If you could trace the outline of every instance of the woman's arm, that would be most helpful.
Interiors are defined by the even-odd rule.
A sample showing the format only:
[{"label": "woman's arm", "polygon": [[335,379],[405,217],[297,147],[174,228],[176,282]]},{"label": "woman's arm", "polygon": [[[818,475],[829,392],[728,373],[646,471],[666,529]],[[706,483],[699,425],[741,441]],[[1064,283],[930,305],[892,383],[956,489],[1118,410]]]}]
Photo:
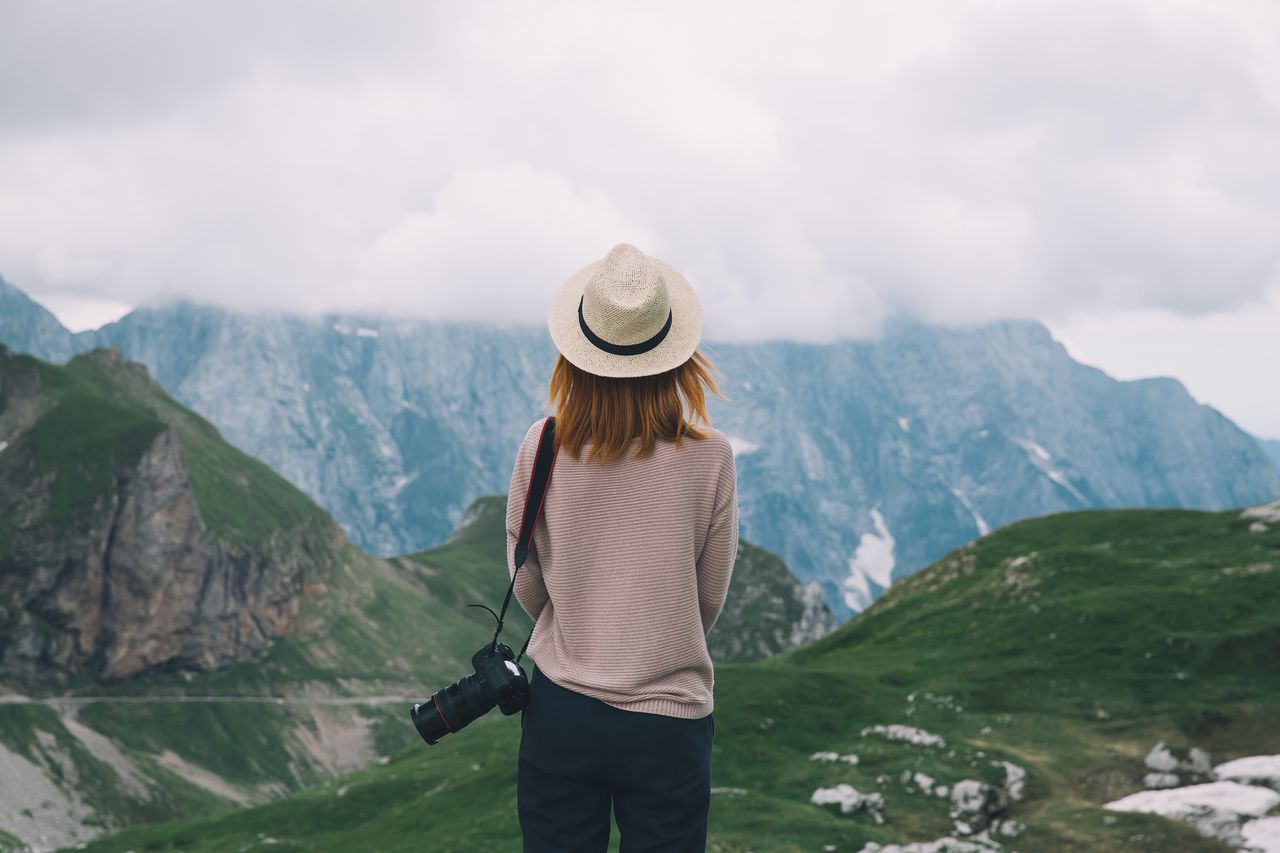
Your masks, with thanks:
[{"label": "woman's arm", "polygon": [[722,468],[716,492],[716,501],[711,523],[696,568],[700,611],[704,634],[708,634],[723,609],[738,549],[739,531],[738,507],[736,493],[736,472],[733,454],[726,441],[727,458]]},{"label": "woman's arm", "polygon": [[[541,433],[543,421],[539,420],[529,429],[517,453],[509,488],[506,515],[506,558],[510,577],[515,576],[514,549],[518,539],[537,446],[538,437]],[[538,556],[531,541],[529,552],[524,563],[520,568],[513,594],[525,611],[536,621],[549,596],[544,583]]]}]

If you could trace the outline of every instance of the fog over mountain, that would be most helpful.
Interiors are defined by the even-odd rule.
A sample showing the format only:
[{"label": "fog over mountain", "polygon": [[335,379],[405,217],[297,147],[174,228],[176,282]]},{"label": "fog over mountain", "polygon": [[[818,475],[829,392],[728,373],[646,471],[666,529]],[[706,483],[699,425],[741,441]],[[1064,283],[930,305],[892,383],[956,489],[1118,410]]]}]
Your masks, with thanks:
[{"label": "fog over mountain", "polygon": [[[743,534],[782,557],[801,582],[819,581],[829,606],[842,619],[875,599],[891,581],[909,574],[954,547],[1014,519],[1081,507],[1180,506],[1213,509],[1248,505],[1280,496],[1280,474],[1258,443],[1213,408],[1196,403],[1175,379],[1120,381],[1072,360],[1041,324],[1013,320],[957,331],[895,320],[880,342],[706,344],[728,399],[710,399],[711,417],[737,447]],[[358,544],[383,556],[417,550],[443,541],[474,497],[506,490],[514,452],[529,423],[542,415],[555,352],[544,328],[397,320],[367,316],[244,315],[192,304],[136,311],[94,332],[60,334],[45,312],[10,286],[0,339],[18,349],[49,357],[109,344],[144,364],[172,395],[216,424],[229,441],[265,461],[329,510]]]}]

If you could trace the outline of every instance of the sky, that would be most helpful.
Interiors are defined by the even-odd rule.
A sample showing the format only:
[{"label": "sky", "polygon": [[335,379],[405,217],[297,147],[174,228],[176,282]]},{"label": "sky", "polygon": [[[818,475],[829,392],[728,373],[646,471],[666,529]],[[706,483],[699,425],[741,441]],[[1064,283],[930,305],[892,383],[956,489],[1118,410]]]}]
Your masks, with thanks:
[{"label": "sky", "polygon": [[552,292],[571,274],[624,241],[673,264],[695,285],[703,305],[705,338],[719,340],[875,338],[890,315],[955,327],[1014,317],[1042,320],[1075,356],[1120,378],[1170,374],[1253,433],[1280,439],[1280,113],[1280,5],[1268,0],[1143,0],[724,3],[118,2],[104,5],[0,0],[0,273],[75,328],[92,328],[134,307],[184,298],[240,310],[355,311],[444,319],[543,323]]}]

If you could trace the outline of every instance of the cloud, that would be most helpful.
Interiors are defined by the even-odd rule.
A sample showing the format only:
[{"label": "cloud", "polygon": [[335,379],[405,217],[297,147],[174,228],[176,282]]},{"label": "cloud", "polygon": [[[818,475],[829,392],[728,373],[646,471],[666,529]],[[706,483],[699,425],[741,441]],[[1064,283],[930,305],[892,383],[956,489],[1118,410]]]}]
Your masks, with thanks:
[{"label": "cloud", "polygon": [[792,4],[234,4],[6,4],[0,19],[0,272],[34,294],[142,304],[180,297],[247,309],[394,311],[411,316],[540,322],[550,295],[566,276],[624,240],[675,263],[700,290],[709,337],[721,339],[868,337],[893,313],[951,325],[1022,315],[1059,322],[1083,312],[1169,311],[1188,317],[1257,303],[1280,273],[1280,9],[1266,3],[1115,2]]}]

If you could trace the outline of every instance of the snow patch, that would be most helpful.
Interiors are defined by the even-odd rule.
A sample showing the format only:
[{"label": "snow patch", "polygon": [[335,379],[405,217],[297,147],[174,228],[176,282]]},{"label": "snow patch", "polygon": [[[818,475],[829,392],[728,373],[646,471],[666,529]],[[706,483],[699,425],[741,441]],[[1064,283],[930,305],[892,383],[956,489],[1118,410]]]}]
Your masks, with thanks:
[{"label": "snow patch", "polygon": [[1027,452],[1030,460],[1042,473],[1054,482],[1062,487],[1083,504],[1088,504],[1088,500],[1074,485],[1070,483],[1060,470],[1050,464],[1052,457],[1043,447],[1032,439],[1012,439]]},{"label": "snow patch", "polygon": [[971,514],[979,531],[980,536],[984,536],[989,533],[991,529],[989,524],[977,510],[968,498],[959,490],[953,486],[947,486],[953,494]]},{"label": "snow patch", "polygon": [[1241,832],[1245,849],[1255,853],[1280,853],[1280,817],[1269,817],[1246,822],[1243,826]]},{"label": "snow patch", "polygon": [[8,446],[8,440],[4,441],[0,441],[0,452],[3,452]]},{"label": "snow patch", "polygon": [[357,336],[369,338],[378,338],[380,333],[376,330],[362,327],[356,329],[355,333]]},{"label": "snow patch", "polygon": [[1244,784],[1268,786],[1280,791],[1280,755],[1260,755],[1241,758],[1218,765],[1214,768],[1214,773],[1219,780],[1236,781]]},{"label": "snow patch", "polygon": [[745,455],[753,452],[759,449],[759,445],[745,438],[737,436],[727,436],[728,441],[735,456]]},{"label": "snow patch", "polygon": [[1024,448],[1042,461],[1047,462],[1051,460],[1051,455],[1040,445],[1031,439],[1027,439],[1020,442]]},{"label": "snow patch", "polygon": [[1219,839],[1238,847],[1243,844],[1242,824],[1245,817],[1261,817],[1280,804],[1280,794],[1269,789],[1226,781],[1221,781],[1171,789],[1139,792],[1106,804],[1104,808],[1115,811],[1153,813],[1188,823],[1205,836]]},{"label": "snow patch", "polygon": [[849,562],[850,575],[843,582],[845,605],[858,612],[869,606],[875,598],[872,583],[882,591],[890,587],[895,561],[894,551],[895,541],[883,516],[877,508],[872,508],[870,512],[876,533],[862,533],[858,547]]},{"label": "snow patch", "polygon": [[398,494],[411,482],[417,479],[418,474],[416,473],[410,476],[400,476],[396,478],[391,487],[391,494],[394,495]]}]

